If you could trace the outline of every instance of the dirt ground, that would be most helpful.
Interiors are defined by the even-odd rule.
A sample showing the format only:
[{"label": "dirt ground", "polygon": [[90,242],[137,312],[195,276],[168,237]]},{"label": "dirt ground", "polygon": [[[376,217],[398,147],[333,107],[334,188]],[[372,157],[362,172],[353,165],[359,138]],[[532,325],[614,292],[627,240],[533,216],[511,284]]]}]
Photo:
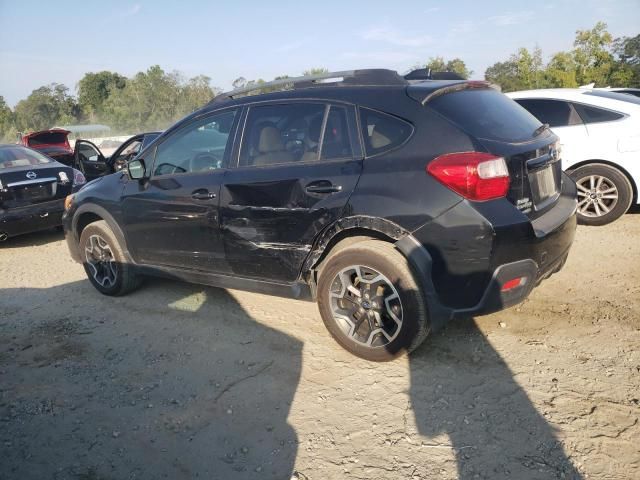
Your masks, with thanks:
[{"label": "dirt ground", "polygon": [[565,269],[542,284],[525,303],[498,314],[458,321],[429,339],[414,355],[386,364],[367,363],[344,352],[327,334],[314,304],[247,293],[151,279],[139,291],[122,298],[101,297],[86,280],[82,267],[72,262],[59,232],[47,232],[11,240],[0,247],[0,479],[299,479],[548,479],[559,478],[640,479],[640,214],[635,213],[605,228],[580,228]]}]

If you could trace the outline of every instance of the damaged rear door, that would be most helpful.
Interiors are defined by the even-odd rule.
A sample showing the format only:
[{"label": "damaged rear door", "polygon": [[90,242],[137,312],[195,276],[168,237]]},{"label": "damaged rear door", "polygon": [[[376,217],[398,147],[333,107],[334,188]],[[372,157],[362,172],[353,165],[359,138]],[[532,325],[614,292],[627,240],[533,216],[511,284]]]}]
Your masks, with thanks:
[{"label": "damaged rear door", "polygon": [[243,119],[244,129],[236,168],[226,171],[221,192],[220,221],[226,258],[233,273],[240,276],[290,282],[295,280],[317,234],[343,215],[343,211],[362,171],[362,150],[358,139],[353,106],[304,101],[290,101],[286,103],[263,104],[248,107]]}]

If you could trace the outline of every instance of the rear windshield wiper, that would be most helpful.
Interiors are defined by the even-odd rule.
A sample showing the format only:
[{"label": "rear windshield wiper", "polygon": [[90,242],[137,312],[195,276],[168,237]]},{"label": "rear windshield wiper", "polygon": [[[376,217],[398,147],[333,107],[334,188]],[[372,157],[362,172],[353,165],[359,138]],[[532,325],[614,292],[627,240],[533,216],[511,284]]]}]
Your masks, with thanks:
[{"label": "rear windshield wiper", "polygon": [[543,132],[548,129],[549,129],[549,124],[545,123],[541,125],[541,126],[534,130],[533,135],[531,136],[535,137],[539,136]]}]

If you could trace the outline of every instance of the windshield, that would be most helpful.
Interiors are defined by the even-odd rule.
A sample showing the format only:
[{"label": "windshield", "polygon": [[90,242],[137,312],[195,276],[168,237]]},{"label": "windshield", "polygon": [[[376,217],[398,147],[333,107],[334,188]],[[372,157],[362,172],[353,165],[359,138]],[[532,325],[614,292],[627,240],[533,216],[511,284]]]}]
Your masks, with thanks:
[{"label": "windshield", "polygon": [[18,167],[28,167],[51,163],[54,161],[46,156],[32,150],[19,146],[6,146],[4,147],[0,147],[0,169],[4,169]]}]

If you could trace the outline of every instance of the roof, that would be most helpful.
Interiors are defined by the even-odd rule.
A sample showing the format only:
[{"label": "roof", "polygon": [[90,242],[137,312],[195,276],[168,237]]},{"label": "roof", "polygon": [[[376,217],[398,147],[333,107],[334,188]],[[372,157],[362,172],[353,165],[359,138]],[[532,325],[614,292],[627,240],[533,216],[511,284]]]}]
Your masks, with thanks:
[{"label": "roof", "polygon": [[[255,84],[218,95],[207,105],[218,105],[235,100],[250,97],[252,101],[256,101],[256,97],[267,99],[286,98],[290,96],[287,92],[295,91],[299,97],[306,97],[310,95],[300,95],[301,91],[312,91],[318,96],[331,96],[328,89],[343,90],[351,89],[390,88],[398,88],[403,89],[417,87],[414,91],[423,96],[418,101],[437,90],[454,85],[459,85],[490,86],[485,82],[471,82],[463,79],[453,72],[432,72],[428,69],[419,69],[402,76],[393,70],[385,69],[363,69],[323,73],[323,74],[298,77],[292,77],[259,84]],[[251,92],[260,92],[252,95]]]},{"label": "roof", "polygon": [[514,99],[525,99],[530,98],[563,100],[592,105],[629,114],[640,112],[640,106],[629,102],[590,94],[594,89],[580,88],[557,88],[555,89],[542,89],[512,92],[506,93],[507,96]]}]

